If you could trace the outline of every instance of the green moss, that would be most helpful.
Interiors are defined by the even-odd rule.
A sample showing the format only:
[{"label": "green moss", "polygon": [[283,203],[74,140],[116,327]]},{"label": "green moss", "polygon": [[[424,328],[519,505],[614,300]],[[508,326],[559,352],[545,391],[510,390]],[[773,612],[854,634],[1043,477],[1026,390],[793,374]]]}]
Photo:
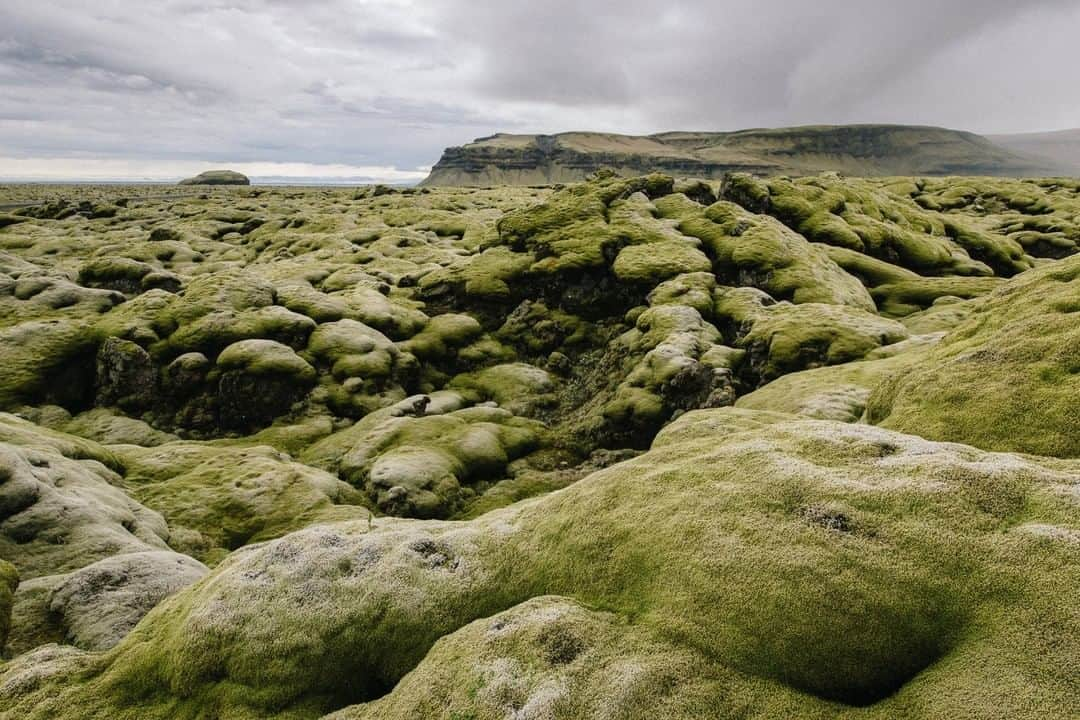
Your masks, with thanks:
[{"label": "green moss", "polygon": [[445,411],[436,403],[424,403],[414,415],[403,415],[401,409],[391,409],[370,415],[355,426],[314,446],[307,454],[309,461],[323,455],[325,464],[354,485],[363,489],[380,510],[391,514],[424,517],[445,517],[461,509],[475,495],[469,485],[480,480],[498,480],[510,461],[536,448],[544,429],[539,423],[514,416],[504,409],[480,407]]},{"label": "green moss", "polygon": [[528,271],[535,260],[531,254],[516,252],[504,246],[490,248],[446,268],[441,268],[425,275],[420,282],[420,287],[430,294],[448,284],[461,284],[465,294],[482,299],[496,300],[510,297],[513,293],[511,286]]},{"label": "green moss", "polygon": [[554,383],[550,374],[541,368],[525,363],[509,363],[496,365],[476,372],[459,374],[449,384],[450,388],[459,392],[468,400],[474,403],[492,401],[513,413],[529,415],[533,407],[553,404]]},{"label": "green moss", "polygon": [[708,318],[712,317],[713,304],[713,292],[716,287],[716,277],[710,272],[696,272],[679,275],[658,285],[652,290],[647,299],[652,306],[668,304],[677,304],[689,306],[696,310],[704,317]]},{"label": "green moss", "polygon": [[0,364],[4,369],[0,376],[0,407],[9,408],[27,401],[49,400],[57,404],[77,407],[86,403],[87,377],[91,371],[95,340],[82,323],[69,321],[42,321],[23,323],[0,330]]},{"label": "green moss", "polygon": [[10,623],[13,604],[14,594],[19,583],[19,575],[15,566],[5,560],[0,559],[0,653],[6,644],[11,625]]},{"label": "green moss", "polygon": [[296,348],[303,348],[316,325],[311,319],[280,306],[269,306],[256,309],[237,312],[227,311],[212,312],[182,326],[166,338],[150,347],[151,354],[159,358],[172,358],[188,352],[200,352],[213,357],[230,345],[244,340],[263,339],[270,340]]},{"label": "green moss", "polygon": [[313,523],[368,516],[358,492],[327,473],[290,461],[288,456],[266,446],[244,447],[212,446],[193,443],[172,443],[154,448],[125,448],[123,455],[127,469],[123,486],[144,504],[162,513],[170,527],[170,546],[205,562],[216,563],[229,552],[248,543],[278,536]]},{"label": "green moss", "polygon": [[[67,458],[75,460],[91,460],[114,471],[122,472],[123,464],[119,457],[109,449],[93,439],[85,438],[54,428],[43,427],[43,420],[40,416],[35,418],[39,424],[9,413],[0,413],[0,441],[16,445],[48,448]],[[70,420],[68,416],[61,419],[61,425]]]},{"label": "green moss", "polygon": [[[655,717],[1062,717],[1076,704],[1067,669],[1077,653],[1071,599],[1080,583],[1070,557],[1078,539],[1073,461],[993,454],[864,425],[867,420],[992,448],[1073,456],[1075,260],[1080,234],[1077,183],[1063,180],[728,177],[716,203],[714,183],[606,174],[560,188],[341,190],[322,188],[215,189],[158,202],[149,188],[4,187],[7,196],[48,202],[0,238],[0,399],[23,417],[0,416],[0,554],[19,569],[8,654],[30,651],[0,667],[0,717],[138,718]],[[177,556],[165,544],[215,564],[214,574],[158,606],[116,649],[89,653],[44,642],[98,647],[98,630],[147,601],[129,569],[137,556]],[[92,607],[69,590],[106,569]],[[132,359],[143,374],[111,373],[108,359]],[[367,509],[453,521],[372,517]]]},{"label": "green moss", "polygon": [[462,347],[481,334],[482,328],[477,320],[468,315],[447,313],[433,317],[421,331],[409,339],[399,344],[400,349],[421,359],[444,358],[452,354],[455,348]]},{"label": "green moss", "polygon": [[316,376],[315,370],[289,347],[272,340],[260,339],[238,341],[225,348],[217,358],[217,367],[224,371],[237,370],[250,375],[271,375],[291,378],[299,382],[313,382]]},{"label": "green moss", "polygon": [[1004,281],[999,278],[969,277],[916,277],[876,286],[872,290],[872,294],[883,313],[893,316],[903,316],[926,309],[942,298],[970,299],[988,294]]},{"label": "green moss", "polygon": [[[30,718],[87,716],[195,717],[200,715],[306,717],[341,708],[338,718],[409,717],[435,712],[504,717],[506,707],[563,708],[568,715],[617,706],[631,716],[728,716],[749,710],[779,716],[888,718],[916,713],[1034,716],[1068,715],[1075,694],[1061,670],[1077,652],[1068,593],[1080,580],[1068,563],[1071,505],[1059,493],[1065,466],[992,455],[955,445],[938,445],[881,429],[736,411],[687,413],[644,456],[592,475],[565,490],[463,523],[351,523],[314,527],[249,550],[224,563],[207,579],[160,605],[115,649],[106,655],[28,656],[3,668],[11,712]],[[41,683],[19,682],[48,658],[58,670]],[[1057,582],[1063,593],[1045,593],[1046,582]]]},{"label": "green moss", "polygon": [[123,444],[139,445],[147,447],[159,445],[179,439],[175,435],[155,429],[142,420],[125,416],[104,408],[96,408],[79,414],[62,425],[61,429],[65,432],[108,445]]},{"label": "green moss", "polygon": [[636,317],[635,327],[618,338],[613,345],[628,358],[623,365],[628,371],[615,390],[614,397],[604,404],[601,412],[608,431],[632,444],[641,444],[641,437],[649,437],[677,411],[698,407],[726,404],[733,395],[731,384],[732,373],[717,350],[722,350],[720,333],[691,306],[662,304],[647,309]]},{"label": "green moss", "polygon": [[759,377],[766,382],[786,373],[824,365],[834,365],[860,359],[876,348],[898,342],[908,337],[908,330],[899,323],[864,311],[842,306],[817,304],[788,305],[781,303],[765,307],[738,344],[749,352],[747,361]]},{"label": "green moss", "polygon": [[1067,457],[1080,456],[1080,433],[1072,420],[1080,387],[1076,350],[1080,337],[1076,316],[1080,286],[1080,259],[1072,258],[1019,275],[986,297],[969,319],[963,322],[919,366],[892,378],[871,396],[869,411],[870,420],[895,428],[916,431],[928,437],[969,443],[983,448]]},{"label": "green moss", "polygon": [[541,205],[506,214],[497,224],[501,240],[514,249],[526,249],[538,256],[531,272],[543,275],[603,267],[613,253],[624,245],[643,244],[679,238],[677,234],[654,217],[649,199],[672,193],[673,179],[662,175],[652,175],[640,178],[624,179],[605,176],[592,181],[567,187]]},{"label": "green moss", "polygon": [[677,220],[680,232],[700,238],[714,263],[714,271],[732,284],[755,285],[779,299],[789,299],[795,302],[826,302],[873,309],[873,302],[859,281],[842,270],[823,249],[813,245],[772,218],[750,214],[731,202],[719,202],[705,209],[679,195],[657,201],[657,206],[662,216]]},{"label": "green moss", "polygon": [[652,284],[681,274],[708,271],[712,266],[707,256],[688,242],[667,241],[638,245],[630,245],[620,251],[612,266],[613,271],[620,280],[631,282],[639,282]]},{"label": "green moss", "polygon": [[134,291],[141,287],[141,280],[155,269],[149,264],[125,257],[97,258],[84,265],[79,271],[78,279],[80,284],[101,287],[109,287],[124,291]]},{"label": "green moss", "polygon": [[[855,422],[862,419],[868,399],[873,391],[893,374],[914,366],[922,360],[928,351],[942,336],[938,334],[909,339],[867,354],[867,359],[822,367],[786,374],[739,398],[735,407],[758,411],[773,411],[798,415],[817,419]],[[877,357],[882,350],[898,350],[886,357]]]}]

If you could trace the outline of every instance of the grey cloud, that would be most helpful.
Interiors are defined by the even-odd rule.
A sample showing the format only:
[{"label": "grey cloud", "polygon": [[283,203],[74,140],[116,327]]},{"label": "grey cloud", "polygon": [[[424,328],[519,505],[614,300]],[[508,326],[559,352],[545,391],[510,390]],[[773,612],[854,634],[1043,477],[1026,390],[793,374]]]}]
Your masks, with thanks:
[{"label": "grey cloud", "polygon": [[933,0],[823,0],[811,4],[800,0],[622,1],[424,0],[169,0],[160,3],[114,2],[89,7],[81,0],[0,3],[0,157],[88,156],[395,165],[404,168],[433,163],[444,146],[499,131],[557,131],[571,129],[648,132],[679,128],[714,129],[826,122],[888,121],[939,124],[990,132],[1080,126],[1080,98],[1070,78],[1080,13],[1075,1]]}]

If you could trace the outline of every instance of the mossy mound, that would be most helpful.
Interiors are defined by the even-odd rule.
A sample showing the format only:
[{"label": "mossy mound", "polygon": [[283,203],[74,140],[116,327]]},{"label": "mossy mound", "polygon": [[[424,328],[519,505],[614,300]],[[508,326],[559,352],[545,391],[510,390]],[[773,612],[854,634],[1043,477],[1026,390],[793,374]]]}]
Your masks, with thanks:
[{"label": "mossy mound", "polygon": [[908,337],[908,330],[901,324],[864,311],[843,306],[812,303],[789,305],[782,303],[764,306],[757,316],[749,320],[751,328],[739,339],[739,346],[747,350],[747,364],[764,383],[788,373],[824,365],[835,365],[862,359],[877,348],[899,342]]},{"label": "mossy mound", "polygon": [[[126,716],[312,717],[344,706],[342,717],[414,717],[432,709],[432,691],[456,676],[474,684],[443,697],[437,717],[490,716],[518,697],[563,718],[599,703],[642,717],[670,707],[718,718],[745,709],[808,717],[892,717],[909,714],[1033,717],[1068,713],[1075,696],[1068,676],[1058,672],[1077,655],[1075,621],[1064,592],[1044,593],[1044,582],[1075,588],[1080,578],[1065,561],[1075,548],[1076,507],[1061,494],[1076,489],[1076,463],[1044,463],[923,440],[872,427],[793,419],[780,414],[715,409],[687,414],[659,436],[651,452],[580,481],[564,491],[465,523],[347,523],[304,530],[238,554],[219,567],[208,580],[164,602],[108,655],[57,654],[49,649],[24,656],[3,669],[0,686],[19,717]],[[664,660],[628,678],[610,663],[588,661],[641,655]],[[677,678],[662,670],[678,666],[696,669]]]},{"label": "mossy mound", "polygon": [[50,642],[62,642],[87,650],[106,650],[114,646],[154,607],[165,598],[201,579],[208,571],[204,565],[186,555],[170,551],[158,550],[114,555],[68,573],[34,578],[21,584],[16,595],[13,615],[14,627],[7,649],[9,654],[16,654]]},{"label": "mossy mound", "polygon": [[315,522],[369,515],[358,492],[337,478],[314,468],[294,462],[286,455],[266,446],[237,448],[189,443],[170,443],[154,448],[125,448],[123,456],[126,468],[123,486],[134,498],[161,513],[170,526],[169,541],[171,547],[210,563],[218,561],[228,552],[251,542],[274,537]]},{"label": "mossy mound", "polygon": [[1080,383],[1080,258],[1072,258],[1020,275],[993,292],[981,305],[918,365],[896,375],[876,390],[868,403],[870,421],[937,439],[971,443],[980,447],[1062,457],[1080,457],[1080,424],[1075,422]]},{"label": "mossy mound", "polygon": [[95,460],[70,458],[40,442],[37,434],[26,446],[0,443],[2,470],[2,518],[0,522],[0,546],[4,557],[14,563],[24,581],[40,576],[66,572],[116,554],[166,548],[169,532],[163,517],[122,492],[118,474]]},{"label": "mossy mound", "polygon": [[353,485],[364,490],[375,506],[389,514],[423,517],[446,517],[459,510],[487,484],[504,476],[508,463],[537,448],[545,429],[540,424],[495,407],[463,408],[465,399],[456,393],[446,392],[435,396],[415,396],[389,408],[372,413],[352,427],[316,443],[301,457],[306,461],[331,469]]}]

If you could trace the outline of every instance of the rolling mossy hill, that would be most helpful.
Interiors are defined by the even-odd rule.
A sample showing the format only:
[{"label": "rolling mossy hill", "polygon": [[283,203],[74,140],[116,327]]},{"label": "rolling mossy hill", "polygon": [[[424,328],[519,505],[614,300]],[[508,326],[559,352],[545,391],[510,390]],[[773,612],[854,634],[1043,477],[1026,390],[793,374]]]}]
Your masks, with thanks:
[{"label": "rolling mossy hill", "polygon": [[250,188],[0,187],[0,200],[17,204],[0,236],[0,719],[511,718],[1066,718],[1078,704],[1080,508],[1080,183],[1064,179],[724,175],[720,180],[598,172],[587,181],[554,187]]}]

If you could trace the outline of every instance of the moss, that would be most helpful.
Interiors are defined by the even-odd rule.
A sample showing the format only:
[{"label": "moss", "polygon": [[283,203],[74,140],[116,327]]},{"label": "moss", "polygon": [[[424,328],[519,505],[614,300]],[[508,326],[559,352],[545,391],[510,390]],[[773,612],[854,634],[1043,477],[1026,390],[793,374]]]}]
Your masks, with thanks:
[{"label": "moss", "polygon": [[711,267],[711,263],[704,253],[686,242],[669,241],[652,243],[643,245],[631,245],[622,249],[616,257],[612,267],[614,273],[619,279],[630,282],[643,282],[652,284],[681,274],[708,271]]},{"label": "moss", "polygon": [[545,354],[558,350],[572,351],[587,345],[592,340],[593,326],[582,318],[541,301],[525,300],[510,312],[501,326],[494,335],[497,340],[512,347],[529,356]]},{"label": "moss", "polygon": [[443,358],[451,355],[454,349],[465,345],[480,335],[483,330],[477,320],[468,315],[447,313],[433,317],[419,333],[399,344],[401,350],[412,354],[420,359]]},{"label": "moss", "polygon": [[[46,448],[72,460],[90,460],[116,472],[123,472],[123,463],[116,454],[95,440],[64,432],[61,428],[42,427],[46,420],[40,415],[31,415],[34,421],[8,413],[0,413],[0,441],[14,445]],[[58,424],[62,426],[71,419],[69,414],[60,412]]]},{"label": "moss", "polygon": [[914,366],[924,358],[926,353],[940,338],[941,333],[898,343],[895,347],[906,346],[903,351],[880,359],[871,351],[864,360],[819,367],[783,375],[737,399],[735,407],[758,411],[774,411],[825,420],[856,422],[863,418],[867,402],[872,392],[893,374]]},{"label": "moss", "polygon": [[764,213],[768,211],[771,205],[770,189],[766,183],[750,174],[737,172],[729,173],[724,176],[720,194],[722,198],[729,200],[755,213]]},{"label": "moss", "polygon": [[659,284],[651,291],[647,299],[650,305],[677,304],[689,306],[697,310],[704,318],[712,317],[713,301],[713,292],[716,287],[716,277],[710,272],[697,272],[693,273],[682,274]]},{"label": "moss", "polygon": [[6,645],[11,625],[11,616],[14,594],[19,583],[19,575],[17,569],[10,562],[0,559],[0,653]]},{"label": "moss", "polygon": [[466,295],[487,300],[497,300],[511,297],[514,293],[511,286],[528,271],[534,261],[533,255],[517,252],[505,246],[500,246],[487,249],[444,269],[439,269],[425,275],[420,281],[420,287],[429,294],[448,284],[461,284]]},{"label": "moss", "polygon": [[781,299],[789,299],[795,302],[828,302],[872,309],[873,302],[858,280],[844,272],[823,249],[816,247],[771,218],[750,214],[732,203],[721,201],[705,209],[680,196],[672,196],[656,203],[661,215],[678,221],[678,227],[681,232],[701,239],[714,264],[715,273],[735,284],[754,285]]},{"label": "moss", "polygon": [[24,445],[0,444],[0,465],[4,479],[1,487],[5,519],[0,528],[0,552],[15,565],[24,581],[70,571],[115,554],[164,549],[168,530],[161,516],[126,495],[119,487],[120,476],[99,463],[65,457],[45,443],[32,443],[32,435]]},{"label": "moss", "polygon": [[554,383],[549,373],[541,368],[525,363],[511,363],[496,365],[476,372],[459,374],[450,382],[449,387],[460,392],[468,400],[475,403],[492,401],[513,413],[528,415],[535,405],[543,406],[553,404]]},{"label": "moss", "polygon": [[697,407],[727,404],[733,399],[732,374],[716,354],[721,337],[716,328],[702,318],[698,311],[688,306],[664,304],[647,309],[636,318],[635,327],[618,338],[615,345],[627,358],[623,366],[629,370],[615,389],[614,397],[605,403],[601,410],[608,433],[632,445],[642,444],[642,438],[652,436],[675,412]]},{"label": "moss", "polygon": [[275,537],[316,522],[348,518],[364,518],[369,513],[360,505],[362,498],[352,488],[327,473],[290,461],[288,456],[264,446],[234,448],[186,443],[171,443],[154,448],[127,448],[123,454],[127,470],[123,485],[134,497],[162,514],[170,525],[170,547],[210,563],[216,563],[230,551],[254,541]]},{"label": "moss", "polygon": [[96,342],[81,323],[65,321],[41,321],[24,323],[0,330],[0,364],[5,369],[0,375],[0,408],[10,408],[23,402],[44,400],[74,408],[87,404],[93,368],[92,356]]},{"label": "moss", "polygon": [[97,258],[84,265],[79,271],[78,279],[80,284],[98,287],[105,287],[126,292],[136,292],[140,289],[143,278],[155,270],[150,264],[124,257]]},{"label": "moss", "polygon": [[541,205],[507,214],[498,222],[499,238],[513,249],[527,249],[538,256],[531,272],[545,275],[603,267],[622,245],[643,244],[677,238],[677,234],[654,218],[649,200],[672,192],[674,180],[662,174],[626,180],[612,177],[604,177],[565,188]]},{"label": "moss", "polygon": [[902,324],[860,310],[840,306],[817,304],[788,305],[781,303],[763,308],[762,314],[752,322],[751,328],[739,341],[739,345],[748,351],[747,361],[761,380],[766,382],[786,373],[824,365],[833,365],[860,359],[876,348],[898,342],[908,337],[908,332]]},{"label": "moss", "polygon": [[[31,656],[3,668],[11,712],[27,717],[86,716],[194,717],[199,715],[308,717],[339,708],[339,718],[408,717],[433,713],[502,717],[508,707],[550,708],[556,716],[588,716],[594,708],[622,708],[626,714],[723,717],[750,710],[776,716],[885,718],[918,712],[1036,717],[1070,712],[1074,692],[1061,670],[1077,652],[1066,593],[1044,593],[1046,581],[1070,589],[1080,580],[1066,562],[1073,546],[1034,528],[1061,526],[1074,511],[1055,488],[1071,480],[1053,465],[922,440],[875,428],[733,411],[687,413],[648,454],[600,472],[560,492],[464,523],[345,523],[310,528],[238,554],[201,583],[162,603],[108,655]],[[57,668],[37,684],[24,681],[33,666]]]},{"label": "moss", "polygon": [[969,443],[983,448],[1067,457],[1080,456],[1080,436],[1072,419],[1080,386],[1076,348],[1080,338],[1075,316],[1080,280],[1080,259],[1072,258],[1019,275],[986,297],[969,319],[961,323],[919,366],[892,378],[870,397],[870,420],[895,428],[916,431],[928,437]]},{"label": "moss", "polygon": [[316,376],[315,370],[289,347],[272,340],[258,339],[240,341],[227,346],[217,358],[217,367],[223,371],[236,370],[255,376],[267,375],[287,377],[301,383],[312,383]]},{"label": "moss", "polygon": [[[988,259],[1007,272],[1015,272],[1030,266],[1015,243],[1003,237],[986,235],[964,224],[964,232],[958,231],[958,225],[920,207],[908,199],[889,193],[871,181],[845,179],[827,175],[793,181],[782,179],[769,181],[770,213],[811,240],[864,253],[926,274],[991,275],[994,271],[980,259]],[[973,258],[967,250],[976,251]]]},{"label": "moss", "polygon": [[929,278],[917,277],[876,286],[871,291],[882,313],[894,316],[903,316],[928,308],[941,298],[970,299],[988,294],[1001,284],[1002,278],[960,277]]},{"label": "moss", "polygon": [[979,228],[970,221],[963,221],[957,218],[950,218],[945,221],[946,233],[959,245],[969,252],[974,257],[988,264],[997,274],[1008,277],[1032,268],[1033,264],[1032,259],[1026,255],[1023,246],[1014,239],[985,231]]},{"label": "moss", "polygon": [[215,356],[231,344],[244,340],[264,339],[270,340],[296,348],[303,348],[316,325],[311,319],[280,306],[269,306],[256,309],[236,312],[228,311],[216,311],[202,316],[188,324],[183,325],[171,335],[150,347],[151,353],[158,358],[172,358],[188,352],[200,352],[210,356]]},{"label": "moss", "polygon": [[[1075,460],[997,455],[872,427],[867,420],[991,448],[1072,455],[1074,260],[1080,233],[1076,182],[979,178],[728,178],[716,203],[716,183],[601,173],[586,183],[548,188],[427,189],[381,192],[309,188],[212,189],[159,202],[150,188],[7,186],[6,196],[49,203],[0,235],[0,348],[13,416],[0,414],[0,554],[19,569],[8,656],[0,672],[1,718],[497,717],[1059,717],[1076,705],[1066,669],[1078,653],[1069,599],[1080,582],[1069,561],[1076,544]],[[215,565],[210,577],[157,604],[177,548]],[[368,511],[455,521],[372,516]]]},{"label": "moss", "polygon": [[401,351],[382,333],[362,323],[352,320],[344,320],[337,322],[323,324],[314,331],[309,340],[307,353],[316,359],[329,364],[334,377],[341,380],[353,377],[368,379],[383,379],[408,372],[416,360]]},{"label": "moss", "polygon": [[461,509],[474,495],[469,485],[479,480],[497,480],[505,470],[507,463],[538,447],[543,430],[539,423],[515,416],[503,409],[476,407],[445,412],[428,402],[410,409],[411,416],[389,409],[381,414],[373,414],[337,437],[331,436],[308,451],[309,459],[330,452],[324,463],[354,485],[363,489],[380,510],[391,514],[421,517],[446,517]]},{"label": "moss", "polygon": [[108,445],[127,444],[149,447],[171,442],[178,439],[175,435],[157,430],[142,420],[125,416],[103,408],[96,408],[77,415],[61,427],[65,432]]}]

